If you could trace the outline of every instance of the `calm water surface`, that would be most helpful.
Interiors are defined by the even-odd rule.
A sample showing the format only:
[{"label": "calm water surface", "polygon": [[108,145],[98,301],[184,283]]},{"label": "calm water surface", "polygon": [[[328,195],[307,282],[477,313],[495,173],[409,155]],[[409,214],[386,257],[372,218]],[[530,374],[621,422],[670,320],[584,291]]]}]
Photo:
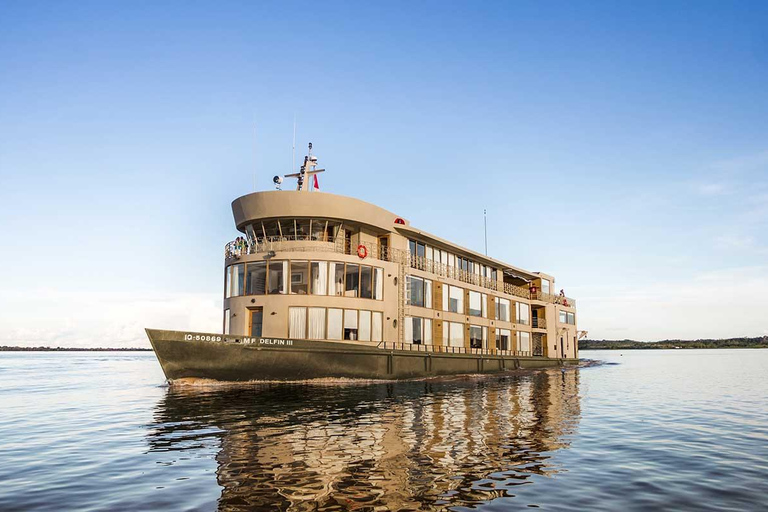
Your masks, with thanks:
[{"label": "calm water surface", "polygon": [[768,350],[583,352],[582,356],[607,361],[602,366],[495,377],[375,385],[267,386],[232,389],[171,389],[163,385],[163,376],[152,353],[0,353],[0,510],[480,510],[506,510],[538,507],[549,510],[768,510]]}]

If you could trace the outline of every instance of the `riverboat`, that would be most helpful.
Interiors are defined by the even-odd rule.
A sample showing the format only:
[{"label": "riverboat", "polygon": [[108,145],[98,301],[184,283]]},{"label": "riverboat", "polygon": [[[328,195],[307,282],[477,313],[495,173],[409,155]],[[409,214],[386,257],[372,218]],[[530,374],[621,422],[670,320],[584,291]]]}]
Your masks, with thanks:
[{"label": "riverboat", "polygon": [[211,379],[225,381],[275,380],[280,381],[322,378],[401,379],[457,374],[493,373],[520,368],[539,368],[575,364],[578,360],[578,332],[575,300],[555,291],[555,277],[544,273],[524,270],[420,230],[405,218],[362,200],[318,191],[317,157],[311,154],[311,146],[299,173],[287,175],[298,180],[296,190],[279,190],[283,178],[275,176],[276,190],[250,193],[232,201],[235,226],[243,234],[224,248],[223,315],[221,334],[147,329],[147,334],[166,377],[171,381],[182,379]]}]

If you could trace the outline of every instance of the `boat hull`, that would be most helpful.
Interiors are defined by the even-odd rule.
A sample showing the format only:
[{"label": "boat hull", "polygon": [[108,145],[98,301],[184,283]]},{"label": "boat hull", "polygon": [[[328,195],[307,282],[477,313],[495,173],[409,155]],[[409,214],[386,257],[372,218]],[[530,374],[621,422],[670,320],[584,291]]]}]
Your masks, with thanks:
[{"label": "boat hull", "polygon": [[542,368],[576,364],[579,360],[472,353],[452,353],[428,351],[422,346],[408,347],[414,350],[396,350],[351,343],[229,336],[217,334],[147,329],[148,337],[167,379],[172,380],[192,378],[225,381],[293,381],[324,378],[374,379],[381,380],[404,379],[464,374],[495,373],[520,368]]}]

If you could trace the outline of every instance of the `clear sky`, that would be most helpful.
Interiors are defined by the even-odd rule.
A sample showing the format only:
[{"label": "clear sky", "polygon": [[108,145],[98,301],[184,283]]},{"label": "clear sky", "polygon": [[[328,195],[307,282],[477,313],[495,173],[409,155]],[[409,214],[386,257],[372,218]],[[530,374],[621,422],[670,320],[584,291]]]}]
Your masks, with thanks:
[{"label": "clear sky", "polygon": [[0,345],[147,346],[142,327],[220,330],[223,280],[223,243],[236,237],[229,202],[254,188],[271,189],[271,176],[290,172],[294,113],[297,119],[297,161],[310,140],[327,172],[320,176],[321,190],[358,197],[389,209],[427,231],[482,252],[484,208],[488,210],[489,254],[512,264],[556,275],[556,286],[579,301],[579,326],[595,338],[659,339],[768,335],[768,2],[348,2],[42,2],[5,0],[0,6]]}]

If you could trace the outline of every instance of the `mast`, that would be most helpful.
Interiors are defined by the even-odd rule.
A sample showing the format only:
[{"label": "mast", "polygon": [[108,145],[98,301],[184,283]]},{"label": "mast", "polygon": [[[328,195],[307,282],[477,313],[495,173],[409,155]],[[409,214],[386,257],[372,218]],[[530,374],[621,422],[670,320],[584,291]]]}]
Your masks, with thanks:
[{"label": "mast", "polygon": [[285,177],[297,178],[297,191],[303,191],[308,192],[312,190],[312,185],[313,177],[317,174],[325,171],[325,169],[316,169],[317,165],[317,157],[312,155],[312,144],[311,141],[308,145],[308,155],[304,157],[304,162],[301,167],[299,173],[296,173],[285,175]]}]

